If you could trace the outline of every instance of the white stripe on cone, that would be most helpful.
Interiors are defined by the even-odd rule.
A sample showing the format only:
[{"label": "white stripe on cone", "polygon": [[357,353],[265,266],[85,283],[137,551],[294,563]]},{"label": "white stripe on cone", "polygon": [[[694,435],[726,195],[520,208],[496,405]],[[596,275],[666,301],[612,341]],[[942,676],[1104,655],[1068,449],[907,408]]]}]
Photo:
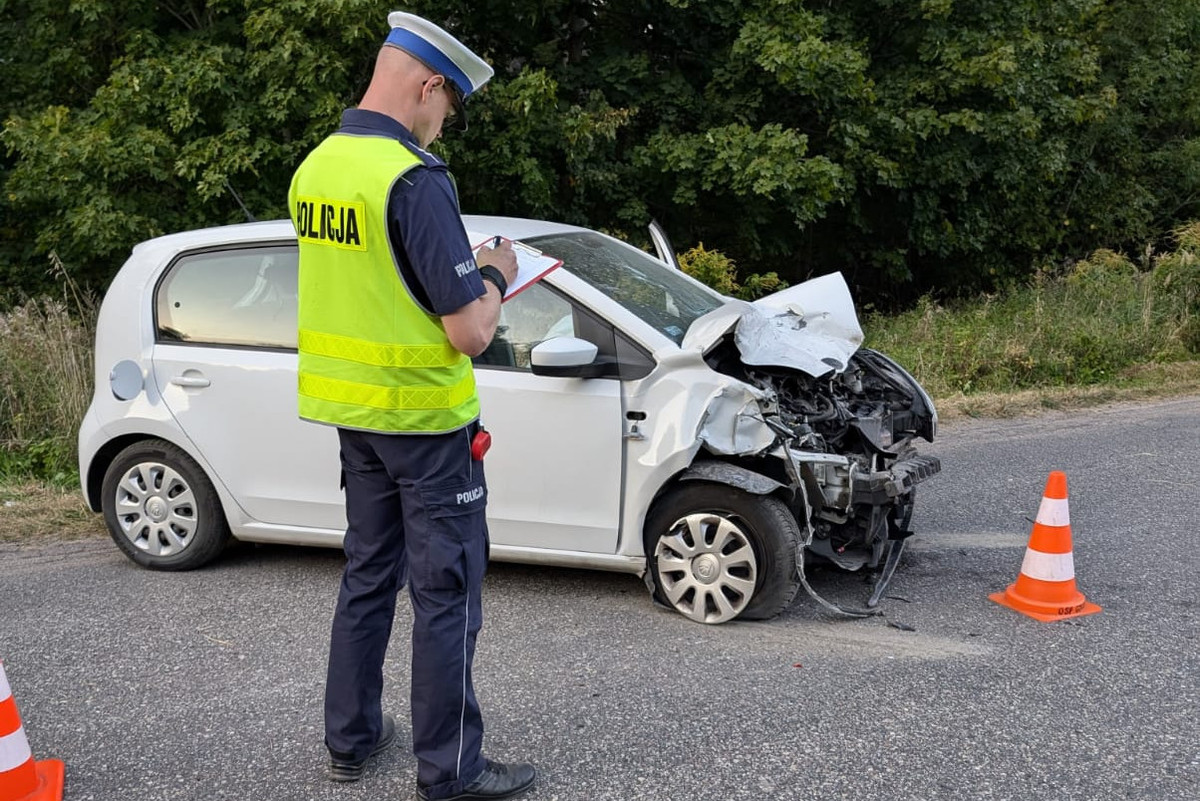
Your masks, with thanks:
[{"label": "white stripe on cone", "polygon": [[1037,523],[1048,526],[1060,527],[1069,525],[1069,519],[1068,500],[1043,497],[1036,519]]},{"label": "white stripe on cone", "polygon": [[16,731],[6,736],[0,737],[0,773],[7,772],[23,765],[33,757],[23,728],[18,728]]},{"label": "white stripe on cone", "polygon": [[11,689],[8,683],[3,666],[3,663],[0,663],[0,702],[6,701],[11,695]]},{"label": "white stripe on cone", "polygon": [[1069,552],[1064,554],[1054,554],[1046,553],[1027,548],[1020,572],[1030,578],[1046,581],[1064,581],[1074,579],[1073,554]]}]

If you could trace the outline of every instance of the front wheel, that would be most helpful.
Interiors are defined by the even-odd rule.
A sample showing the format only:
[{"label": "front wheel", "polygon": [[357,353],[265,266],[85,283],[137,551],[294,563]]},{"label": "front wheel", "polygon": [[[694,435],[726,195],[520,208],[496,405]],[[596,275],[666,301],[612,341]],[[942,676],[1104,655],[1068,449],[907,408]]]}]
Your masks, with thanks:
[{"label": "front wheel", "polygon": [[134,443],[118,454],[106,472],[102,486],[102,506],[106,523],[113,540],[130,559],[147,568],[162,570],[187,570],[202,566],[217,556],[228,540],[230,533],[216,492],[201,468],[181,448],[157,439]]},{"label": "front wheel", "polygon": [[685,482],[658,501],[647,517],[644,544],[658,599],[694,621],[713,625],[735,619],[769,619],[790,605],[800,587],[795,562],[796,545],[800,540],[799,525],[787,506],[777,498],[751,494],[731,486],[699,482]]}]

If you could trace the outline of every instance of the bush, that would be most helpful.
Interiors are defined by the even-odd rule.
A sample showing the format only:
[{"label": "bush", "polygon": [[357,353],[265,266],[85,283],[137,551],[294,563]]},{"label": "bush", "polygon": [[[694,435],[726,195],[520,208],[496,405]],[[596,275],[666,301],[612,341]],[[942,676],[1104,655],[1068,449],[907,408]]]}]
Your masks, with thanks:
[{"label": "bush", "polygon": [[1167,322],[1172,328],[1167,341],[1175,341],[1190,354],[1200,354],[1200,222],[1196,222],[1175,231],[1175,238],[1179,245],[1178,251],[1159,257],[1153,265],[1152,282],[1157,293],[1173,299],[1172,310]]},{"label": "bush", "polygon": [[935,397],[980,392],[1003,392],[1038,387],[1110,383],[1134,365],[1192,360],[1200,350],[1200,222],[1175,231],[1177,250],[1156,256],[1149,250],[1144,271],[1125,255],[1102,249],[1063,270],[1044,268],[1031,281],[1000,296],[991,295],[942,305],[927,296],[913,310],[891,317],[872,315],[866,320],[867,342],[907,364]]},{"label": "bush", "polygon": [[749,275],[739,284],[735,262],[720,251],[705,249],[702,241],[697,246],[678,256],[681,269],[688,274],[724,295],[750,300],[772,293],[788,286],[775,272]]},{"label": "bush", "polygon": [[1067,280],[1072,287],[1100,286],[1134,279],[1137,273],[1137,269],[1131,260],[1125,256],[1107,249],[1101,249],[1093,252],[1089,258],[1076,263],[1069,272]]}]

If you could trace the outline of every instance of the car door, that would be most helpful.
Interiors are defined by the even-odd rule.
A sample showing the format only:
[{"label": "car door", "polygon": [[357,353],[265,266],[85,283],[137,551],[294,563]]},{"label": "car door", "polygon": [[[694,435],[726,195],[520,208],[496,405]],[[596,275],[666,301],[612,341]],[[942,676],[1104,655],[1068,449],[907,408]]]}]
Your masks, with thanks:
[{"label": "car door", "polygon": [[[207,251],[185,255],[172,265],[157,290],[157,340],[153,359],[155,379],[176,420],[247,514],[264,523],[309,528],[345,529],[344,502],[339,486],[336,430],[298,420],[296,398],[296,248],[278,246]],[[540,340],[585,329],[591,339],[612,339],[612,331],[559,293],[539,283],[504,305],[502,324],[490,349],[475,364],[484,422],[495,442],[486,460],[489,489],[488,520],[493,544],[599,553],[615,553],[621,506],[622,451],[621,384],[616,378],[582,380],[534,376],[529,368],[529,350]]]},{"label": "car door", "polygon": [[556,336],[580,336],[597,342],[603,352],[612,350],[613,329],[544,282],[535,284],[503,304],[500,324],[491,346],[474,363],[483,421],[494,441],[485,463],[489,490],[488,511],[489,531],[493,544],[598,553],[615,553],[622,502],[623,436],[621,381],[616,377],[586,379],[537,376],[530,371],[530,351],[538,342]]},{"label": "car door", "polygon": [[156,290],[156,342],[152,361],[155,382],[178,424],[212,468],[214,480],[223,483],[247,515],[261,522],[277,525],[340,530],[345,528],[344,502],[339,487],[338,447],[335,429],[301,421],[296,414],[296,313],[297,253],[294,245],[281,244],[202,251],[183,255],[168,269]]}]

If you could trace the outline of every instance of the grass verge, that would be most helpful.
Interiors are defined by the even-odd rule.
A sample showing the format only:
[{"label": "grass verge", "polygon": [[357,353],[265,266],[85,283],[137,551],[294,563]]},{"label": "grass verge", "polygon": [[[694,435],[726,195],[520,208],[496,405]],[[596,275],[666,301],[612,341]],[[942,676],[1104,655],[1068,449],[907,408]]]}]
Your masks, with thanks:
[{"label": "grass verge", "polygon": [[0,543],[27,542],[50,539],[59,540],[74,540],[106,537],[106,533],[102,517],[88,509],[78,489],[55,486],[43,481],[29,480],[0,482]]},{"label": "grass verge", "polygon": [[1122,371],[1115,380],[1107,384],[1083,386],[1043,387],[1005,392],[962,393],[934,399],[940,418],[945,421],[966,418],[1005,418],[1035,415],[1046,410],[1077,410],[1113,403],[1156,400],[1200,394],[1200,360],[1162,364],[1136,365]]},{"label": "grass verge", "polygon": [[935,399],[1046,389],[1109,387],[1122,388],[1154,380],[1139,372],[1200,358],[1200,222],[1178,231],[1179,249],[1159,256],[1147,255],[1140,267],[1123,255],[1103,250],[1056,273],[1049,269],[1039,271],[1028,284],[1011,288],[1007,293],[943,304],[925,297],[915,308],[895,316],[868,315],[863,324],[868,346],[886,353],[910,370]]}]

